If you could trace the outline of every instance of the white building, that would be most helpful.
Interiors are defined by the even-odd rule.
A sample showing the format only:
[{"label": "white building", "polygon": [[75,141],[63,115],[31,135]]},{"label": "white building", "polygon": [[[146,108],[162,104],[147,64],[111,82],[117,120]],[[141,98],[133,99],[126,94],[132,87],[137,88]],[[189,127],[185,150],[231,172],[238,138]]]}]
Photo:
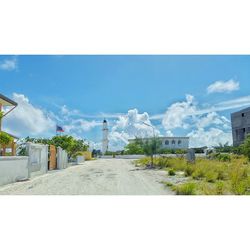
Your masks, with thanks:
[{"label": "white building", "polygon": [[103,127],[102,131],[103,131],[102,148],[102,154],[105,154],[108,150],[108,142],[109,144],[108,137],[108,124],[106,120],[104,119],[103,123]]},{"label": "white building", "polygon": [[[158,139],[160,139],[162,143],[162,149],[188,149],[189,147],[189,137],[158,137]],[[130,139],[129,142],[132,142],[136,139]],[[146,140],[151,138],[143,138],[143,140]]]}]

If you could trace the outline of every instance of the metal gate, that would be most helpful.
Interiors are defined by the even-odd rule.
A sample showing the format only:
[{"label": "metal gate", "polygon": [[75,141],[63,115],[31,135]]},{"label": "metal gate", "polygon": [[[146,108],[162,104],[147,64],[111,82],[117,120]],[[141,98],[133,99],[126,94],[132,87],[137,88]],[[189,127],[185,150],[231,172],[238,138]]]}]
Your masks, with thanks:
[{"label": "metal gate", "polygon": [[56,147],[54,145],[50,145],[49,150],[49,170],[53,170],[56,169],[57,165],[57,156]]}]

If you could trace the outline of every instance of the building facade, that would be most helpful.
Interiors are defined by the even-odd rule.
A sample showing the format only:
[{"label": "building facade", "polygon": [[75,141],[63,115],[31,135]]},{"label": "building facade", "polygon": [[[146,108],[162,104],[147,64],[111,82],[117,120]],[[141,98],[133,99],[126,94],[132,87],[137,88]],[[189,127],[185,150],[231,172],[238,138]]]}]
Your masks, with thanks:
[{"label": "building facade", "polygon": [[[188,149],[189,147],[189,137],[159,137],[157,138],[161,140],[161,148],[164,149]],[[132,139],[128,141],[131,142],[132,142],[136,139]],[[142,140],[146,140],[151,138],[145,138]]]},{"label": "building facade", "polygon": [[232,133],[233,140],[233,144],[234,146],[238,146],[243,143],[248,133],[250,133],[250,107],[248,108],[247,108],[231,114]]},{"label": "building facade", "polygon": [[102,154],[104,155],[108,150],[108,142],[109,144],[108,137],[108,124],[106,120],[104,119],[103,123],[103,127],[102,132],[103,132],[102,147]]}]

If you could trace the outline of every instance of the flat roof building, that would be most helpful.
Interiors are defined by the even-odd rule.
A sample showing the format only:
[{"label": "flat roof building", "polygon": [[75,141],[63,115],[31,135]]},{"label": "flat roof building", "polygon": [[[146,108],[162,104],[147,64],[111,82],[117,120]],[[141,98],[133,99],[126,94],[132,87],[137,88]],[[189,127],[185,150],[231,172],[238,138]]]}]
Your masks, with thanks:
[{"label": "flat roof building", "polygon": [[250,133],[250,106],[249,108],[243,109],[234,113],[231,114],[232,133],[233,140],[233,144],[234,146],[238,146],[243,143],[248,133]]},{"label": "flat roof building", "polygon": [[[188,149],[189,147],[189,137],[157,137],[157,139],[160,139],[162,144],[161,148],[164,149]],[[129,139],[129,142],[132,142],[136,139]],[[150,139],[152,138],[141,138],[144,140]]]}]

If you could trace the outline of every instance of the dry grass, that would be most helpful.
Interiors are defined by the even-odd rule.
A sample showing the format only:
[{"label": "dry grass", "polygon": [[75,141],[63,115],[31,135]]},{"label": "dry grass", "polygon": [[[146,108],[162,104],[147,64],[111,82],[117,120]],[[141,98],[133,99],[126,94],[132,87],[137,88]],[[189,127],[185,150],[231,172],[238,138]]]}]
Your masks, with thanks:
[{"label": "dry grass", "polygon": [[[169,173],[169,170],[174,172],[184,171],[185,176],[189,177],[189,181],[186,186],[181,186],[182,184],[176,185],[173,187],[176,193],[185,193],[186,188],[188,193],[204,195],[219,195],[226,194],[243,195],[250,194],[250,164],[246,157],[242,156],[234,155],[228,155],[223,157],[208,159],[197,159],[195,163],[193,164],[188,163],[184,158],[167,158],[159,157],[155,158],[155,166],[162,169],[166,169]],[[142,158],[144,159],[137,160],[136,164],[143,166],[149,164],[150,160],[149,158]],[[190,184],[193,189],[191,193],[188,184]]]}]

